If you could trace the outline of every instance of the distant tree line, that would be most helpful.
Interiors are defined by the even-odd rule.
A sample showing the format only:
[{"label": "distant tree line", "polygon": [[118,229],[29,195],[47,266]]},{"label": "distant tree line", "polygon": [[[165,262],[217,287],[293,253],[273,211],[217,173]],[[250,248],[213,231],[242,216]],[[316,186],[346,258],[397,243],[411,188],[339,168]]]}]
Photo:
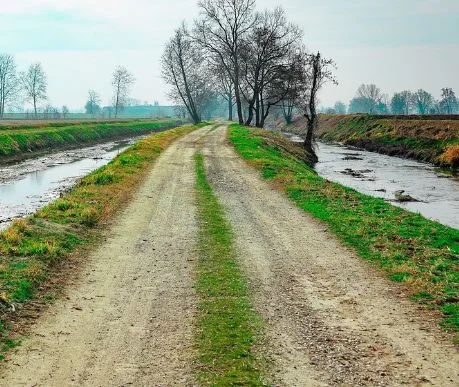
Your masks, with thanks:
[{"label": "distant tree line", "polygon": [[255,0],[201,0],[198,4],[201,16],[189,27],[184,23],[178,28],[167,44],[162,59],[163,78],[171,87],[170,98],[183,107],[194,122],[200,122],[213,101],[220,99],[227,105],[228,120],[232,120],[234,116],[240,124],[263,127],[269,115],[276,109],[282,109],[286,121],[291,121],[294,111],[298,111],[307,118],[305,147],[314,159],[313,139],[317,121],[317,110],[316,105],[318,92],[326,82],[335,82],[332,72],[334,65],[333,61],[323,58],[320,53],[309,53],[305,48],[301,29],[288,21],[282,8],[257,12],[255,8]]},{"label": "distant tree line", "polygon": [[407,115],[414,114],[422,115],[431,114],[455,114],[459,113],[459,100],[456,96],[452,88],[441,88],[441,99],[435,99],[432,94],[422,89],[420,89],[414,92],[407,90],[394,93],[390,99],[388,95],[381,92],[380,88],[373,84],[362,84],[358,89],[354,98],[351,100],[347,109],[344,103],[338,101],[334,107],[323,109],[323,113],[333,114],[358,113],[381,114]]},{"label": "distant tree line", "polygon": [[[47,92],[48,80],[42,65],[38,63],[31,64],[26,71],[18,72],[15,60],[12,55],[4,53],[0,53],[0,120],[4,118],[7,108],[12,109],[17,108],[25,102],[30,103],[34,109],[32,113],[26,113],[26,118],[58,119],[67,118],[69,111],[68,107],[64,105],[62,108],[56,108],[49,104],[43,105],[48,99]],[[109,115],[116,118],[128,103],[130,90],[134,81],[133,75],[124,67],[118,66],[115,70],[112,77],[113,95]],[[88,99],[85,105],[85,113],[95,116],[102,113],[101,102],[100,96],[93,90],[90,89]]]}]

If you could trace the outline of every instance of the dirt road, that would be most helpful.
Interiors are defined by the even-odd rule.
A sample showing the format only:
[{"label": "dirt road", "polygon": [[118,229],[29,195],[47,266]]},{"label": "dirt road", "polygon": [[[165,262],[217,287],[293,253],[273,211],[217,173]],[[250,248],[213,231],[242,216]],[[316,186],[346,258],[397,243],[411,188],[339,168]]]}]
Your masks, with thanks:
[{"label": "dirt road", "polygon": [[105,242],[91,257],[80,284],[69,291],[67,299],[57,302],[36,326],[32,335],[24,341],[9,364],[0,384],[6,386],[151,386],[188,385],[192,383],[191,363],[194,357],[192,346],[192,320],[195,302],[192,274],[197,228],[194,205],[194,155],[197,140],[205,133],[206,129],[193,133],[177,142],[161,155],[151,173],[132,203],[122,215]]},{"label": "dirt road", "polygon": [[421,384],[445,386],[458,384],[459,358],[455,349],[439,344],[436,337],[440,335],[434,323],[422,320],[416,306],[397,294],[397,287],[380,276],[365,263],[343,247],[326,231],[325,226],[313,220],[258,177],[256,172],[239,159],[225,138],[225,132],[222,128],[207,135],[205,150],[210,183],[224,206],[235,231],[240,260],[253,289],[256,306],[269,325],[265,348],[273,359],[277,382],[283,385],[296,386],[333,385],[416,385]]},{"label": "dirt road", "polygon": [[310,218],[258,177],[257,173],[240,160],[225,140],[225,127],[212,131],[204,128],[178,141],[161,156],[136,198],[122,215],[103,245],[93,253],[80,283],[68,291],[68,298],[57,302],[40,320],[6,366],[0,384],[7,386],[125,386],[181,386],[193,384],[192,362],[194,358],[192,329],[196,298],[193,288],[193,273],[197,227],[194,204],[194,152],[203,146],[210,181],[223,205],[235,232],[240,261],[254,294],[254,304],[267,323],[266,337],[256,350],[272,359],[276,384],[292,386],[349,385],[457,385],[459,359],[456,351],[444,341],[434,323],[423,319],[415,305],[405,300],[398,287],[388,282],[342,246],[326,231],[324,226]]}]

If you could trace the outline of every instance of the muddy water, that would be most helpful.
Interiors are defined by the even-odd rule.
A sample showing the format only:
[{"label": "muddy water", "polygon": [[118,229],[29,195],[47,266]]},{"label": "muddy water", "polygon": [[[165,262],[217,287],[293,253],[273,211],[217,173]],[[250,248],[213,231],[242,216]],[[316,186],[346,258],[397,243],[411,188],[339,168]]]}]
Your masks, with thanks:
[{"label": "muddy water", "polygon": [[[409,211],[415,212],[446,225],[459,229],[459,176],[455,176],[430,164],[360,150],[350,147],[332,144],[319,143],[317,153],[320,161],[316,166],[317,173],[327,179],[355,189],[365,194],[382,198]],[[396,201],[395,192],[404,190],[403,195],[408,195],[417,201],[400,203]],[[292,136],[291,140],[300,141],[298,137]]]},{"label": "muddy water", "polygon": [[63,192],[73,186],[79,178],[106,164],[131,144],[142,137],[128,140],[107,143],[80,149],[55,153],[42,157],[7,166],[0,166],[0,229],[6,228],[13,220],[33,213],[58,197]]}]

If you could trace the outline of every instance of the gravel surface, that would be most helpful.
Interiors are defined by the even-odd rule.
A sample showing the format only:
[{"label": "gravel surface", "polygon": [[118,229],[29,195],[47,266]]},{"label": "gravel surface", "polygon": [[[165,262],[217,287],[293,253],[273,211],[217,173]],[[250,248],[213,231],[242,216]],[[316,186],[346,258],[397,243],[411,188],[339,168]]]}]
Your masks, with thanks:
[{"label": "gravel surface", "polygon": [[194,196],[194,152],[202,146],[210,181],[223,205],[234,229],[241,266],[249,281],[255,305],[267,324],[265,337],[255,350],[269,357],[276,385],[295,386],[358,385],[371,386],[421,385],[454,386],[458,381],[458,353],[438,328],[434,319],[405,298],[402,287],[388,281],[336,241],[323,224],[316,221],[297,208],[284,196],[258,177],[258,173],[239,159],[225,137],[224,126],[216,130],[201,129],[174,143],[159,159],[133,201],[120,216],[104,242],[91,256],[81,278],[66,291],[67,297],[58,301],[39,319],[32,332],[14,352],[4,368],[0,381],[1,386],[193,386],[193,361],[196,357],[193,340],[193,321],[196,309],[196,295],[193,288],[193,276],[197,230]]},{"label": "gravel surface", "polygon": [[209,179],[226,210],[235,231],[240,261],[251,284],[257,308],[268,323],[266,343],[259,350],[270,354],[278,384],[292,386],[339,385],[421,385],[458,386],[459,357],[454,347],[444,339],[435,322],[419,311],[417,305],[406,300],[400,287],[388,281],[336,241],[327,231],[325,225],[314,220],[295,206],[284,196],[258,177],[258,173],[243,162],[227,142],[224,127],[209,133],[204,152],[209,173]]},{"label": "gravel surface", "polygon": [[151,173],[131,204],[121,215],[105,241],[89,258],[89,263],[79,284],[68,291],[68,296],[51,307],[33,329],[33,334],[26,338],[8,363],[0,381],[1,386],[163,386],[192,384],[191,364],[194,358],[192,324],[196,304],[192,275],[197,227],[194,203],[194,159],[196,142],[206,129],[193,133],[175,143],[161,155]]}]

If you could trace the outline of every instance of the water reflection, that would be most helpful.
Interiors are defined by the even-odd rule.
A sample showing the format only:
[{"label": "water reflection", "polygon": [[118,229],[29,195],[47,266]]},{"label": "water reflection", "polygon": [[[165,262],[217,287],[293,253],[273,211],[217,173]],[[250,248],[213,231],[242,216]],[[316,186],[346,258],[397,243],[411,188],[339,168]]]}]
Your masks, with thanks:
[{"label": "water reflection", "polygon": [[58,153],[6,167],[0,167],[0,229],[5,228],[13,219],[33,213],[58,197],[60,193],[74,185],[79,178],[106,164],[140,137],[127,141],[123,141],[87,148]]}]

